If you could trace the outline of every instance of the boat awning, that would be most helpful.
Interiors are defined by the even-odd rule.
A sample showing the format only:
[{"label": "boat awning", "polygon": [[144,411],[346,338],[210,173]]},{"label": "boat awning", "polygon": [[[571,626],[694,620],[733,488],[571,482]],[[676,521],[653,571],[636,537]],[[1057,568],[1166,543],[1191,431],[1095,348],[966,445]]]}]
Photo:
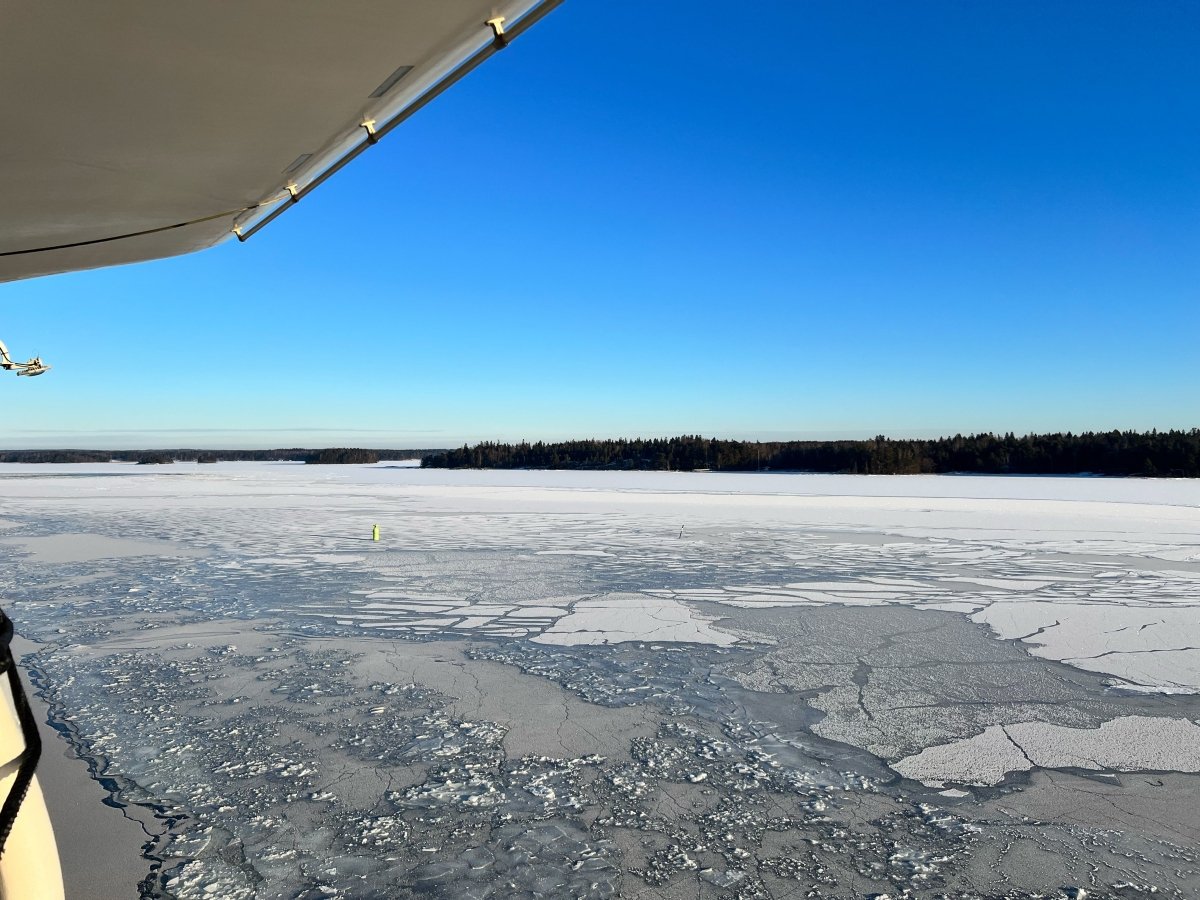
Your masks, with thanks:
[{"label": "boat awning", "polygon": [[0,32],[0,252],[0,281],[171,256],[209,247],[244,230],[309,187],[368,137],[439,89],[438,85],[506,42],[495,31],[530,23],[553,4],[530,0],[255,0],[251,2],[187,3],[152,0],[12,0],[4,5],[4,27]]}]

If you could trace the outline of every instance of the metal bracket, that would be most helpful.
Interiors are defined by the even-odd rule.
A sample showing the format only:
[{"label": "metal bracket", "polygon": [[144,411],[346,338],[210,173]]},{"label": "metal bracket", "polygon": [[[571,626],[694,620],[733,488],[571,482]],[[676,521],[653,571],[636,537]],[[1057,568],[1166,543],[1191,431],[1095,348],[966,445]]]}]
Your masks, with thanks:
[{"label": "metal bracket", "polygon": [[[247,225],[244,238],[249,239],[289,209],[299,198],[300,193],[306,196],[333,176],[395,128],[403,123],[475,69],[498,50],[502,49],[563,3],[563,0],[532,0],[530,8],[516,20],[511,29],[506,31],[504,26],[506,19],[501,16],[495,16],[484,23],[491,31],[493,39],[445,74],[423,93],[380,126],[359,121],[359,126],[364,128],[368,136],[307,181],[303,191],[294,191],[294,185],[289,188],[292,202],[279,204],[269,213]],[[267,204],[263,202],[245,210],[236,210],[221,215],[238,214]],[[0,257],[8,254],[0,251]]]},{"label": "metal bracket", "polygon": [[367,136],[367,141],[371,144],[375,144],[379,140],[376,129],[376,120],[372,119],[369,119],[359,124],[361,125],[359,126],[365,129]]},{"label": "metal bracket", "polygon": [[285,188],[290,196],[290,202],[295,203],[299,201],[299,191],[297,185],[293,183],[289,183]]},{"label": "metal bracket", "polygon": [[244,242],[248,238],[243,234],[242,225],[235,225],[231,230],[240,242]]},{"label": "metal bracket", "polygon": [[493,46],[497,49],[503,49],[508,46],[509,40],[505,33],[504,27],[505,17],[500,16],[487,20],[486,24],[493,30]]}]

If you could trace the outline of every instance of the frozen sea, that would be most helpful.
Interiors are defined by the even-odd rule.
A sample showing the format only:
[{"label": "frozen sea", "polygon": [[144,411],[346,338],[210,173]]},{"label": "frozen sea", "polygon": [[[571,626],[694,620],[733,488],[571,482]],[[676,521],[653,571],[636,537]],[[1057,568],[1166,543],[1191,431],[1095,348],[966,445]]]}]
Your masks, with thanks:
[{"label": "frozen sea", "polygon": [[[130,896],[161,898],[601,898],[1200,897],[1200,481],[1140,479],[446,471],[395,463],[356,467],[224,463],[212,465],[0,466],[0,600],[28,642],[24,661],[63,750],[85,763],[106,803],[138,826]],[[87,842],[65,842],[66,865],[86,868]]]}]

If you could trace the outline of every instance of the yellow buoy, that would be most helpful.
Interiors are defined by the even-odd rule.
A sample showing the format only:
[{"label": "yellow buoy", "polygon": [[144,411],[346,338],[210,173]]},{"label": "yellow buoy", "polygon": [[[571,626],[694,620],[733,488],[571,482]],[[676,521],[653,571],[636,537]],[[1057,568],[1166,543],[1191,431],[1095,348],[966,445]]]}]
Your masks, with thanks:
[{"label": "yellow buoy", "polygon": [[378,542],[380,539],[380,530],[378,524],[374,524],[372,532],[372,540]]}]

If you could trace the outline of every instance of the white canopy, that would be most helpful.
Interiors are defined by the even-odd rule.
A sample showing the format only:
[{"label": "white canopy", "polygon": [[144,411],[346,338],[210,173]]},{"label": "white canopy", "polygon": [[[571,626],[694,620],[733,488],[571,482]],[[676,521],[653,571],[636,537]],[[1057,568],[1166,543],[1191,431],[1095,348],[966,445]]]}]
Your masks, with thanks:
[{"label": "white canopy", "polygon": [[367,136],[364,121],[384,125],[445,76],[494,41],[490,20],[504,16],[507,27],[543,5],[536,0],[261,0],[213,3],[165,2],[158,0],[11,0],[5,4],[0,41],[0,255],[0,281],[176,255],[212,246],[288,197],[288,185],[300,191]]}]

